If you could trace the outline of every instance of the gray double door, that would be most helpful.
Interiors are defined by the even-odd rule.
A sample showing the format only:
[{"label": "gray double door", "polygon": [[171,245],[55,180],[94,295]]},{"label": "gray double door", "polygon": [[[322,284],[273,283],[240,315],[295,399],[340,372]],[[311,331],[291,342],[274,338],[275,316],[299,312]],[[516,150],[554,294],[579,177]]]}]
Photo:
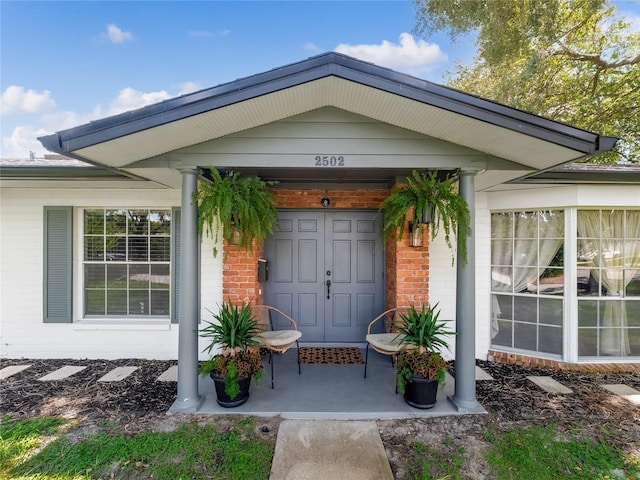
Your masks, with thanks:
[{"label": "gray double door", "polygon": [[298,322],[303,342],[363,342],[369,322],[384,309],[384,253],[381,233],[381,214],[375,211],[339,210],[285,210],[279,212],[279,230],[265,243],[265,254],[268,264],[268,279],[264,284],[264,299],[266,304],[274,306],[289,314]]}]

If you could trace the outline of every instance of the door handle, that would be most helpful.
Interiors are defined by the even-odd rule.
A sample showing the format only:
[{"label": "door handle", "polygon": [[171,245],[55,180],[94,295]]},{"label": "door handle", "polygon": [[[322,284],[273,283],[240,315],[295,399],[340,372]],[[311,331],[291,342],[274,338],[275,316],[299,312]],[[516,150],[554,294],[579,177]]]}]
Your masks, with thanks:
[{"label": "door handle", "polygon": [[327,291],[327,299],[330,299],[330,293],[331,281],[329,280],[326,281]]}]

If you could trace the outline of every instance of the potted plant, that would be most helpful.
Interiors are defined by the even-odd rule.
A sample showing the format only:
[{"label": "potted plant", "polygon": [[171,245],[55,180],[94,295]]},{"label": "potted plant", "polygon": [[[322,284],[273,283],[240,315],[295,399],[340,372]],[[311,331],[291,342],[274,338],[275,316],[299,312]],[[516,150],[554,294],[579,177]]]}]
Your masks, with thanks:
[{"label": "potted plant", "polygon": [[[273,231],[278,219],[275,203],[269,186],[278,182],[266,182],[255,176],[245,177],[238,172],[230,171],[222,175],[217,169],[210,167],[210,178],[201,174],[194,200],[198,207],[198,223],[199,231],[211,236],[217,244],[222,231],[222,238],[230,244],[236,244],[241,248],[252,250],[255,242],[262,243]],[[214,248],[214,256],[217,256],[217,248]]]},{"label": "potted plant", "polygon": [[234,305],[230,300],[223,304],[217,313],[213,315],[214,321],[208,323],[200,332],[200,336],[211,340],[204,350],[210,354],[216,346],[220,346],[220,352],[201,364],[200,373],[210,375],[214,382],[216,390],[218,404],[224,407],[235,407],[241,405],[247,401],[252,377],[260,378],[264,369],[259,349],[259,342],[254,338],[259,332],[257,320],[253,316],[251,308],[248,303],[243,302],[241,306]]},{"label": "potted plant", "polygon": [[[459,194],[455,177],[449,176],[443,179],[439,178],[437,172],[421,173],[414,170],[407,180],[408,183],[397,188],[382,202],[380,208],[384,213],[383,231],[387,240],[396,240],[402,237],[407,221],[411,223],[412,235],[421,235],[421,224],[429,223],[432,241],[437,235],[441,226],[444,230],[446,244],[453,250],[450,237],[452,233],[464,238],[471,234],[471,217],[468,205]],[[461,256],[466,264],[466,242],[460,242]]]},{"label": "potted plant", "polygon": [[439,352],[442,347],[449,348],[444,336],[455,335],[455,331],[446,330],[446,324],[438,321],[439,313],[438,304],[427,308],[423,305],[419,311],[412,305],[406,313],[401,314],[401,324],[398,328],[401,343],[404,347],[398,355],[397,364],[397,383],[398,391],[404,394],[405,401],[410,405],[419,408],[430,408],[435,406],[438,386],[444,384],[448,364]]}]

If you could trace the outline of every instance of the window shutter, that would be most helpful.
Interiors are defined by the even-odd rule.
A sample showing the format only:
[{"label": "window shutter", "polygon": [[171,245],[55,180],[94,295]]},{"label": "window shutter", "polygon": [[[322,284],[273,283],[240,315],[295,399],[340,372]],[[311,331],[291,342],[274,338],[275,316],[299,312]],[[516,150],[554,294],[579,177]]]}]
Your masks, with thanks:
[{"label": "window shutter", "polygon": [[181,240],[180,236],[181,224],[181,213],[180,208],[172,208],[171,231],[171,253],[172,265],[171,269],[172,273],[171,289],[172,303],[171,323],[179,323],[179,304],[180,272],[180,247]]},{"label": "window shutter", "polygon": [[72,235],[73,207],[55,207],[44,207],[44,263],[43,268],[44,274],[43,285],[44,289],[43,306],[43,322],[48,323],[72,323],[72,263],[73,257],[72,250],[73,240]]}]

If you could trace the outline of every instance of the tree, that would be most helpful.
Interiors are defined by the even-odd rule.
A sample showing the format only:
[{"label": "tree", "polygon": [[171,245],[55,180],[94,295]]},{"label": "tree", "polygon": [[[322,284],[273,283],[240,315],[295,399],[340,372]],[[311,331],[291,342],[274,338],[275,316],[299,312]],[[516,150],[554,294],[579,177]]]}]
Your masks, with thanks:
[{"label": "tree", "polygon": [[620,137],[616,151],[593,158],[598,163],[633,162],[640,163],[640,33],[632,31],[629,23],[618,17],[614,6],[603,0],[414,0],[416,11],[415,34],[423,36],[437,31],[446,31],[454,41],[464,34],[476,34],[476,55],[471,65],[456,64],[455,74],[448,73],[449,86],[527,111],[605,135]]}]

